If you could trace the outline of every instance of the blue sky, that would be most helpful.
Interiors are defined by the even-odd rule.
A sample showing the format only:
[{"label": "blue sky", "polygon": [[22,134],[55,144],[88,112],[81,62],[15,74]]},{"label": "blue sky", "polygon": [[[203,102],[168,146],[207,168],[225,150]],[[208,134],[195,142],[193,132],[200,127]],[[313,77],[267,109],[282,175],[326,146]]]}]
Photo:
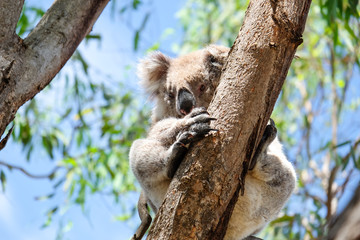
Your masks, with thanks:
[{"label": "blue sky", "polygon": [[[145,32],[138,53],[133,53],[133,39],[134,31],[128,28],[128,24],[117,16],[111,17],[111,1],[96,23],[93,29],[94,34],[100,33],[102,37],[101,43],[91,42],[86,46],[82,44],[80,48],[87,51],[82,51],[86,60],[93,66],[105,73],[112,76],[123,74],[122,69],[127,65],[135,65],[138,59],[145,54],[143,50],[150,46],[156,41],[162,38],[163,32],[169,28],[177,29],[173,34],[162,41],[161,50],[171,53],[171,44],[175,42],[180,30],[175,15],[176,11],[182,6],[182,1],[162,1],[154,1],[151,9],[152,13]],[[59,216],[54,217],[54,223],[45,228],[40,228],[46,220],[46,211],[55,206],[54,201],[63,201],[66,197],[58,193],[53,201],[38,201],[34,198],[50,193],[53,185],[47,180],[36,180],[29,178],[19,171],[14,170],[10,172],[4,169],[7,178],[6,193],[0,193],[0,240],[6,240],[55,239],[59,227],[58,222]],[[74,206],[64,214],[60,213],[61,218],[64,226],[72,220],[72,229],[66,233],[64,239],[118,239],[130,239],[139,222],[136,215],[131,221],[125,222],[115,221],[114,217],[121,212],[122,206],[113,202],[112,198],[97,195],[93,195],[89,199],[84,213],[80,207]],[[44,174],[50,172],[55,162],[43,161],[48,158],[40,152],[35,154],[30,162],[26,162],[26,158],[20,146],[15,144],[10,140],[5,149],[0,152],[0,160],[20,166],[35,174]],[[52,1],[48,0],[27,0],[26,4],[30,6],[39,6],[47,8],[51,5]],[[140,8],[139,12],[134,13],[130,21],[135,27],[142,18],[146,9]],[[45,93],[40,93],[35,98],[44,99],[48,102],[57,102],[54,98]],[[135,81],[129,84],[135,91],[140,91]],[[137,195],[130,195],[126,197],[131,201],[136,201]],[[52,84],[56,85],[60,78],[55,78]],[[63,69],[71,71],[66,65]],[[121,4],[121,0],[116,3]]]}]

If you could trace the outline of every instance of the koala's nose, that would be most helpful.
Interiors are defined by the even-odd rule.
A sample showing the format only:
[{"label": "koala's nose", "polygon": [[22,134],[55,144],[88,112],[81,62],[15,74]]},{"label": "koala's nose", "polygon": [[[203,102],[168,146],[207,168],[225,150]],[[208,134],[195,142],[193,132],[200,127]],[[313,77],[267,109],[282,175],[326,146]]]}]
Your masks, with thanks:
[{"label": "koala's nose", "polygon": [[178,102],[177,107],[178,105],[178,110],[182,115],[186,115],[190,113],[195,106],[196,103],[193,94],[188,91],[189,90],[182,88],[184,89],[180,89],[177,100]]}]

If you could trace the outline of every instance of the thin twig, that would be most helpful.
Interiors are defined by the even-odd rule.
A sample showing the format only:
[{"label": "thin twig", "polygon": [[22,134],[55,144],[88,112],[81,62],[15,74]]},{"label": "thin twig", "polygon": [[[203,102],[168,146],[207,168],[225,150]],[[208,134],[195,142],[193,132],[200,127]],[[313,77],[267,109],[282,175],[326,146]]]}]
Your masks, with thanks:
[{"label": "thin twig", "polygon": [[60,166],[56,166],[49,174],[39,175],[35,175],[30,173],[26,170],[23,168],[18,166],[12,165],[3,161],[0,161],[0,165],[2,165],[6,167],[10,170],[14,169],[18,170],[22,172],[27,176],[31,178],[38,179],[42,179],[46,178],[51,179],[53,178],[56,172],[59,168],[61,168]]},{"label": "thin twig", "polygon": [[[331,124],[332,134],[331,145],[336,147],[337,143],[338,121],[339,112],[338,105],[339,98],[336,89],[335,74],[336,70],[335,66],[335,54],[334,45],[330,43],[329,45],[331,55],[330,56],[331,81],[331,99],[332,103],[331,116]],[[326,221],[329,222],[333,212],[332,205],[332,201],[334,196],[332,188],[338,171],[340,167],[338,165],[329,170],[330,172],[327,189],[327,200],[326,204],[327,210]],[[330,154],[335,158],[337,155],[337,149],[333,148]],[[331,168],[331,164],[329,164],[329,168]]]}]

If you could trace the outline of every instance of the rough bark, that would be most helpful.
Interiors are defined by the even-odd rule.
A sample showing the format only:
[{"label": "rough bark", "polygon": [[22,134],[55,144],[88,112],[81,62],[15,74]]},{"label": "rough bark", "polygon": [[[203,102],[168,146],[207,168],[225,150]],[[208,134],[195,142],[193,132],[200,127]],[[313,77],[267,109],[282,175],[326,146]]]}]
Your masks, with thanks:
[{"label": "rough bark", "polygon": [[360,219],[360,184],[356,190],[353,197],[344,210],[336,217],[333,220],[330,224],[329,229],[328,240],[353,240],[360,239],[360,233],[359,229]]},{"label": "rough bark", "polygon": [[23,41],[15,32],[16,27],[22,8],[24,1],[2,0],[0,3],[0,136],[2,136],[6,127],[14,118],[17,111],[24,103],[32,98],[46,86],[47,86],[71,56],[84,37],[89,33],[93,25],[109,0],[57,0],[44,15],[39,23]]},{"label": "rough bark", "polygon": [[249,5],[243,24],[238,36],[229,54],[227,63],[224,67],[219,88],[209,108],[210,115],[218,119],[212,124],[219,132],[205,139],[194,146],[186,156],[169,188],[166,198],[155,218],[147,239],[222,239],[226,230],[228,221],[239,193],[244,190],[244,180],[248,165],[260,140],[284,81],[297,47],[302,43],[302,36],[311,0],[300,0],[284,1],[252,0]]}]

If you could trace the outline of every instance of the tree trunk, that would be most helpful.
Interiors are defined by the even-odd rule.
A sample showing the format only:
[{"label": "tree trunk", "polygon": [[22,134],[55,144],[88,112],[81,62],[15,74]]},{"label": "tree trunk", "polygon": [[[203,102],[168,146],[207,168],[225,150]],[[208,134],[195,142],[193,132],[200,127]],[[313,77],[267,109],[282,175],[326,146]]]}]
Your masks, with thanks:
[{"label": "tree trunk", "polygon": [[8,124],[13,120],[18,109],[27,101],[32,98],[46,86],[47,86],[71,56],[84,37],[89,33],[93,25],[109,0],[56,0],[51,7],[42,18],[39,23],[23,41],[15,32],[16,26],[25,0],[1,0],[0,5],[0,137],[2,136]]},{"label": "tree trunk", "polygon": [[311,0],[278,1],[274,0],[252,0],[248,7],[242,28],[231,50],[226,64],[223,69],[220,85],[214,98],[208,109],[211,116],[218,119],[212,124],[219,132],[206,138],[194,146],[187,155],[177,172],[169,188],[166,198],[155,218],[147,239],[223,239],[232,210],[240,191],[244,191],[244,180],[249,163],[260,140],[281,89],[297,47],[302,43],[302,36]]},{"label": "tree trunk", "polygon": [[359,222],[360,224],[360,185],[358,185],[353,197],[350,201],[345,209],[336,217],[331,221],[329,228],[328,240],[356,240],[360,239]]}]

